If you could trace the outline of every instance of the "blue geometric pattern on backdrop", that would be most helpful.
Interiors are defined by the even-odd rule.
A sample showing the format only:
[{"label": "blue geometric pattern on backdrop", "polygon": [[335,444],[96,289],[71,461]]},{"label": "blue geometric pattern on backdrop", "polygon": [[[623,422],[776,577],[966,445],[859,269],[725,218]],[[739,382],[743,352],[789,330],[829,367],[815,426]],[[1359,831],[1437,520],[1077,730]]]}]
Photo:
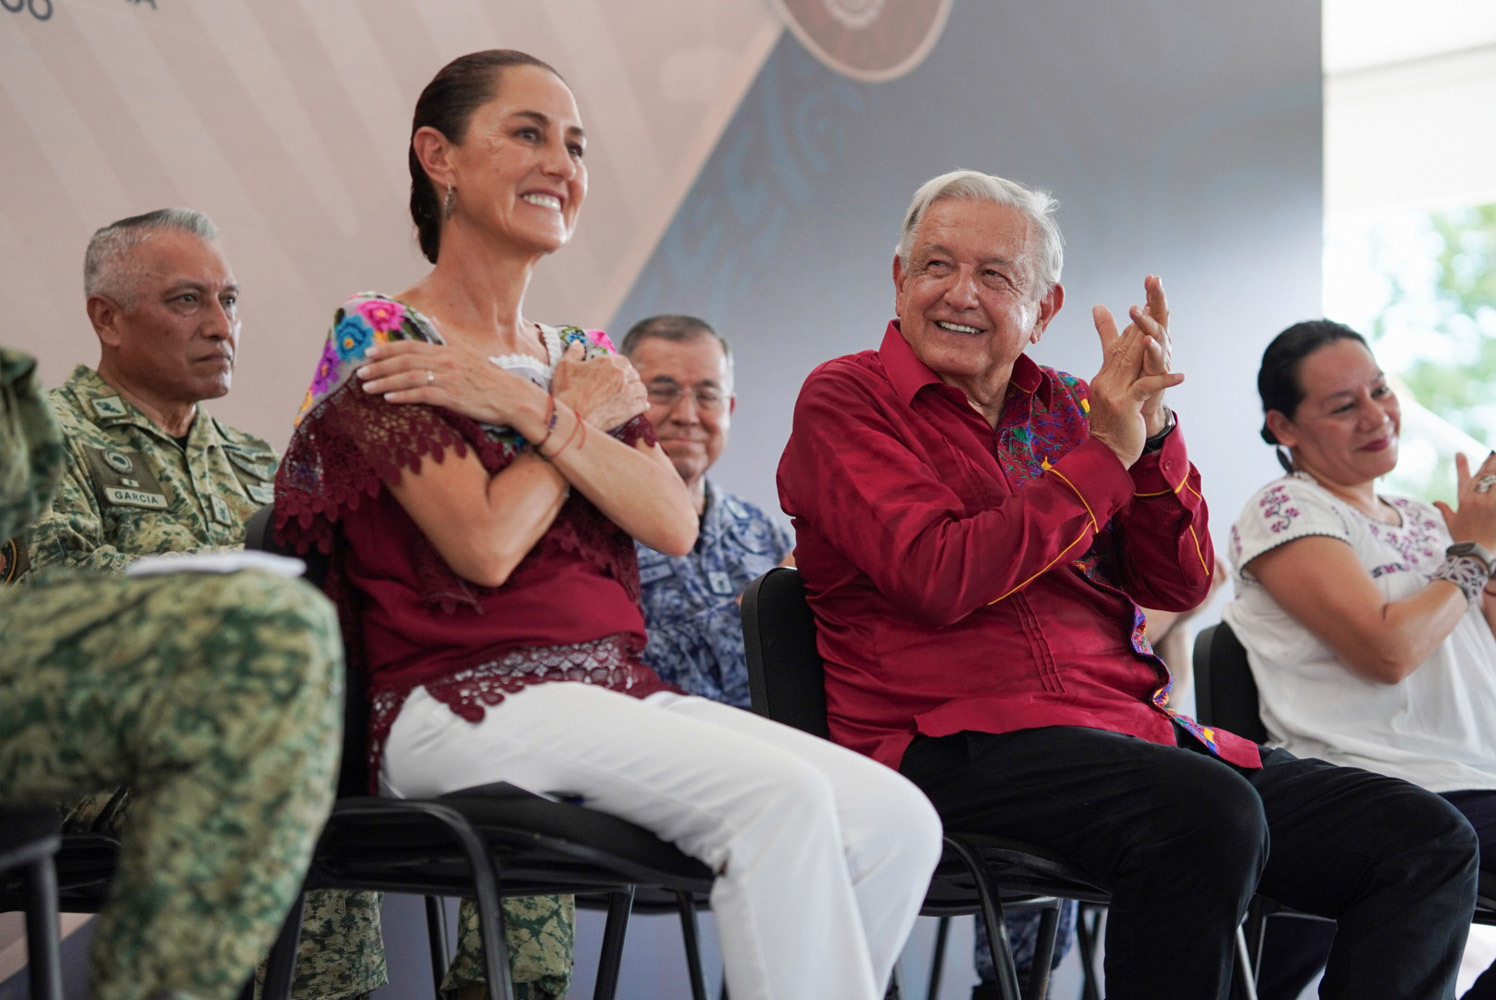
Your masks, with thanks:
[{"label": "blue geometric pattern on backdrop", "polygon": [[787,33],[778,43],[722,139],[704,167],[638,281],[620,307],[610,328],[618,330],[650,313],[682,308],[671,304],[681,290],[691,290],[692,308],[708,319],[732,314],[750,297],[766,266],[784,253],[783,240],[790,221],[815,208],[833,170],[846,167],[837,158],[845,151],[849,116],[876,109],[880,85],[855,83],[826,70]]}]

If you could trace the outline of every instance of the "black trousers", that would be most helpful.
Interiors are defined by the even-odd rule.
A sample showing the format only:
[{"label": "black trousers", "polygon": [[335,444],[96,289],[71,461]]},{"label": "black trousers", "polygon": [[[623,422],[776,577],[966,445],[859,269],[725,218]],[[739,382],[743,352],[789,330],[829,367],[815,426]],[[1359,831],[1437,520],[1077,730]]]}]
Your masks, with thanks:
[{"label": "black trousers", "polygon": [[1255,890],[1300,910],[1334,917],[1340,924],[1321,987],[1321,997],[1349,1000],[1449,1000],[1474,905],[1477,843],[1469,822],[1444,800],[1404,781],[1265,749],[1263,769],[1238,768],[1212,756],[1180,730],[1181,746],[1165,746],[1103,730],[1053,727],[1003,734],[965,732],[942,738],[917,737],[903,758],[900,770],[926,792],[949,828],[1016,837],[1057,852],[1088,871],[1113,893],[1106,938],[1105,976],[1108,1000],[1224,1000],[1230,988],[1235,931]]},{"label": "black trousers", "polygon": [[[1260,1000],[1294,1000],[1325,964],[1335,936],[1336,925],[1317,921],[1306,921],[1285,917],[1267,920],[1263,945],[1261,972],[1256,985]],[[1496,791],[1473,790],[1441,793],[1441,797],[1455,806],[1473,826],[1479,839],[1480,869],[1486,872],[1496,872]],[[1484,971],[1461,1000],[1496,1000],[1496,965]]]}]

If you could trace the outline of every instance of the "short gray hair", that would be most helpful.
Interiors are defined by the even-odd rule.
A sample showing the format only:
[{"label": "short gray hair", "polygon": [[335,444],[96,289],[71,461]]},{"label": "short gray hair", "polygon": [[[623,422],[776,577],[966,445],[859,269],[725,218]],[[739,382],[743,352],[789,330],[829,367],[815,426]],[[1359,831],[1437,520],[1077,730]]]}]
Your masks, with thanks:
[{"label": "short gray hair", "polygon": [[84,287],[86,296],[105,295],[127,306],[134,297],[134,282],[139,270],[131,266],[131,251],[161,231],[185,232],[210,242],[218,240],[219,230],[205,213],[185,208],[166,208],[116,221],[96,231],[88,243],[84,264]]},{"label": "short gray hair", "polygon": [[683,314],[662,314],[640,320],[630,328],[620,345],[620,353],[631,360],[642,342],[648,339],[661,339],[674,342],[684,342],[703,337],[710,337],[716,340],[724,353],[728,383],[731,385],[734,375],[733,353],[727,340],[706,321],[697,317]]},{"label": "short gray hair", "polygon": [[1063,238],[1054,217],[1058,202],[1046,192],[1031,189],[1011,180],[973,170],[957,170],[936,177],[924,183],[915,193],[905,216],[900,239],[895,251],[900,263],[907,269],[916,232],[923,216],[930,206],[940,200],[988,201],[1017,208],[1032,222],[1038,232],[1038,247],[1033,273],[1040,283],[1036,293],[1042,295],[1059,282],[1063,263]]}]

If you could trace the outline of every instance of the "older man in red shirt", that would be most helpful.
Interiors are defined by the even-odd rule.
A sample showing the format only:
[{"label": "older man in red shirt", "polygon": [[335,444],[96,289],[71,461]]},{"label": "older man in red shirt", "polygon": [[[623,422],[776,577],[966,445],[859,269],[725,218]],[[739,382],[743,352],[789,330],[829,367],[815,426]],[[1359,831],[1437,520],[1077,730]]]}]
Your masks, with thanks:
[{"label": "older man in red shirt", "polygon": [[1012,836],[1054,849],[1090,871],[1114,892],[1106,943],[1107,994],[1112,1000],[1227,997],[1234,929],[1254,891],[1340,922],[1321,997],[1449,998],[1474,901],[1476,842],[1467,822],[1440,799],[1401,781],[1290,755],[1199,724],[1169,707],[1169,673],[1150,646],[1139,606],[1188,610],[1207,594],[1214,558],[1199,480],[1163,391],[1183,379],[1169,370],[1168,310],[1160,280],[1145,280],[1147,303],[1120,334],[1106,309],[1093,310],[1104,362],[1090,384],[1026,357],[1063,304],[1061,243],[1050,197],[1001,178],[960,170],[922,185],[909,208],[893,264],[897,314],[878,349],[831,360],[806,379],[779,474],[780,500],[796,526],[798,562],[819,624],[832,736],[913,778],[951,826]]}]

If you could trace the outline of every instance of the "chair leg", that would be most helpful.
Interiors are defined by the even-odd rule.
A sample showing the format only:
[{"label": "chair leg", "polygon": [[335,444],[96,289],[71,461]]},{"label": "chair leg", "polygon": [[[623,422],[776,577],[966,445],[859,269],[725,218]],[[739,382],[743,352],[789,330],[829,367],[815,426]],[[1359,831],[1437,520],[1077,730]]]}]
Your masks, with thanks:
[{"label": "chair leg", "polygon": [[1246,936],[1242,928],[1238,926],[1235,933],[1235,948],[1239,977],[1239,983],[1244,1000],[1258,1000],[1258,996],[1255,986],[1254,964],[1247,946]]},{"label": "chair leg", "polygon": [[1077,918],[1078,944],[1082,965],[1083,978],[1082,991],[1082,1000],[1100,1000],[1100,993],[1097,981],[1096,962],[1096,946],[1105,912],[1102,907],[1092,904],[1081,903]]},{"label": "chair leg", "polygon": [[60,961],[60,939],[57,878],[54,857],[49,854],[27,864],[24,869],[28,966],[31,997],[35,1000],[62,1000]]},{"label": "chair leg", "polygon": [[943,974],[943,967],[948,940],[951,917],[947,916],[940,916],[937,922],[936,937],[933,950],[927,992],[927,1000],[937,1000]]},{"label": "chair leg", "polygon": [[634,887],[630,886],[621,891],[609,893],[609,905],[593,1000],[614,1000],[621,967],[623,947],[634,894]]},{"label": "chair leg", "polygon": [[1007,933],[1000,893],[990,871],[978,856],[959,841],[946,836],[945,845],[958,856],[973,877],[980,899],[990,947],[993,956],[999,994],[1004,1000],[1021,1000],[1021,992],[1010,942]]},{"label": "chair leg", "polygon": [[1030,987],[1025,1000],[1046,1000],[1049,986],[1052,962],[1055,949],[1061,903],[1057,898],[1044,907],[1041,915],[1035,951],[1030,971]]},{"label": "chair leg", "polygon": [[1254,896],[1250,904],[1244,921],[1245,937],[1251,969],[1254,976],[1260,972],[1265,942],[1265,935],[1271,908],[1260,896]]},{"label": "chair leg", "polygon": [[1254,896],[1250,903],[1242,925],[1238,930],[1239,943],[1237,948],[1236,973],[1233,977],[1232,1000],[1256,1000],[1255,977],[1260,972],[1266,927],[1271,911],[1270,907],[1260,896]]},{"label": "chair leg", "polygon": [[688,892],[679,891],[675,894],[677,899],[688,968],[692,1000],[707,1000],[707,992],[700,952],[698,923],[694,897]]},{"label": "chair leg", "polygon": [[302,925],[305,897],[303,892],[292,905],[271,948],[266,964],[266,970],[262,993],[263,1000],[287,1000],[292,992],[297,953]]},{"label": "chair leg", "polygon": [[989,946],[993,955],[999,995],[1006,1000],[1021,1000],[1021,991],[1018,980],[1015,962],[1006,928],[1001,902],[993,892],[989,898],[983,898],[984,919],[986,923]]},{"label": "chair leg", "polygon": [[474,882],[474,900],[478,910],[481,948],[485,965],[488,1000],[514,1000],[514,989],[504,929],[504,921],[497,880],[492,860],[486,856],[479,858],[469,856]]},{"label": "chair leg", "polygon": [[424,897],[433,977],[434,996],[440,997],[442,984],[450,957],[444,901],[442,897],[429,895]]}]

